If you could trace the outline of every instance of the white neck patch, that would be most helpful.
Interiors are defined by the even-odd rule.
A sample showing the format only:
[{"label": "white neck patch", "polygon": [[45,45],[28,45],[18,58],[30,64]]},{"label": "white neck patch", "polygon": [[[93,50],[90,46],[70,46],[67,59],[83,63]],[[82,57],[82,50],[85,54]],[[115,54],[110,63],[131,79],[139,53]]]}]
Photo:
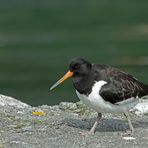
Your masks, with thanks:
[{"label": "white neck patch", "polygon": [[92,92],[94,96],[94,97],[98,97],[99,92],[102,86],[106,84],[107,84],[107,82],[102,80],[94,84],[94,86],[92,88]]}]

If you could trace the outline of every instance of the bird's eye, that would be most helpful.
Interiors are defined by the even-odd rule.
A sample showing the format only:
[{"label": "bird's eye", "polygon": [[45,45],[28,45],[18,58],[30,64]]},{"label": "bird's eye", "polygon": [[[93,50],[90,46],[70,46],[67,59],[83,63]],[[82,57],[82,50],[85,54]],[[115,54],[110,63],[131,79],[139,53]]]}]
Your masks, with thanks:
[{"label": "bird's eye", "polygon": [[77,63],[74,67],[74,69],[79,69],[80,67],[79,63],[78,65]]}]

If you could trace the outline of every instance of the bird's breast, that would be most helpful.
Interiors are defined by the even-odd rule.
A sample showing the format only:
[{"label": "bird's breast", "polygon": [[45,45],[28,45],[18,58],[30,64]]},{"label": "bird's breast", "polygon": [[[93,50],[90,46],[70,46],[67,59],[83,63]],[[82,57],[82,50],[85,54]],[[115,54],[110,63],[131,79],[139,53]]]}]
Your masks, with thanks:
[{"label": "bird's breast", "polygon": [[[106,84],[107,84],[107,82],[102,80],[100,81],[95,82],[94,87],[93,85],[91,93],[88,96],[84,94],[79,93],[76,89],[76,93],[80,100],[85,104],[91,108],[95,110],[100,113],[124,113],[131,108],[129,105],[123,103],[122,105],[122,103],[117,105],[118,104],[113,104],[109,102],[104,100],[100,95],[99,93],[101,89],[102,86]],[[136,99],[130,98],[130,100],[134,100]]]}]

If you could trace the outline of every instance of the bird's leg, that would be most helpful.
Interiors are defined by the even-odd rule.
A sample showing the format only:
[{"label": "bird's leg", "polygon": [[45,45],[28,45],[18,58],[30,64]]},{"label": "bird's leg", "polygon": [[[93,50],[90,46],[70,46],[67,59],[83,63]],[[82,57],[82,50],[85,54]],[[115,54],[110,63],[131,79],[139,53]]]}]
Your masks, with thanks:
[{"label": "bird's leg", "polygon": [[127,133],[128,135],[132,135],[134,133],[134,129],[130,118],[129,113],[124,113],[124,116],[127,118],[129,127],[130,129]]},{"label": "bird's leg", "polygon": [[96,120],[89,132],[91,133],[95,133],[95,130],[99,122],[102,117],[102,114],[100,113],[99,112]]},{"label": "bird's leg", "polygon": [[79,133],[83,136],[90,135],[94,135],[95,131],[96,128],[99,122],[102,117],[102,114],[100,113],[98,113],[97,118],[95,122],[90,130],[91,131],[85,132],[84,132]]}]

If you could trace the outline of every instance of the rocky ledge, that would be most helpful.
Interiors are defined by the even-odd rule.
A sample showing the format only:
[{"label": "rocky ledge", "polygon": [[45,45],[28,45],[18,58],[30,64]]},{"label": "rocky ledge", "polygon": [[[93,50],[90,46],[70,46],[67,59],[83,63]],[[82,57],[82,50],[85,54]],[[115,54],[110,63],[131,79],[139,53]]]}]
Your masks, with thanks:
[{"label": "rocky ledge", "polygon": [[115,148],[120,147],[133,148],[131,147],[137,148],[141,147],[146,148],[148,147],[148,101],[141,102],[131,111],[132,119],[133,124],[135,128],[135,134],[131,137],[124,137],[119,135],[118,133],[124,132],[128,127],[127,121],[123,116],[119,115],[104,114],[102,121],[98,126],[96,132],[94,136],[88,136],[84,137],[79,134],[81,131],[85,131],[89,130],[95,120],[96,112],[90,109],[80,102],[74,103],[63,102],[58,105],[52,106],[43,105],[36,107],[32,107],[13,98],[1,95],[0,96],[0,148],[93,148]]}]

